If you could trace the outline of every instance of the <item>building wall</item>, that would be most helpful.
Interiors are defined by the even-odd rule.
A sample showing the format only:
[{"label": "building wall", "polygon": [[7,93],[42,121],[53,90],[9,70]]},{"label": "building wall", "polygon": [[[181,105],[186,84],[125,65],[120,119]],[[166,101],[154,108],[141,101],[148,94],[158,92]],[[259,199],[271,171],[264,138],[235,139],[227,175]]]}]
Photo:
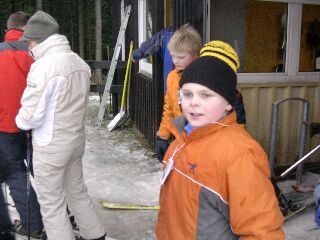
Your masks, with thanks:
[{"label": "building wall", "polygon": [[[318,83],[273,83],[271,84],[239,84],[238,88],[243,95],[247,119],[247,128],[250,134],[262,145],[266,152],[268,152],[269,147],[271,123],[272,103],[276,101],[291,97],[298,97],[306,99],[310,102],[309,117],[309,122],[320,122],[320,108],[319,104],[320,100],[320,88]],[[301,101],[289,101],[280,105],[279,110],[279,125],[277,133],[277,141],[276,166],[285,166],[295,162],[298,154],[302,112],[302,107],[303,105]],[[305,151],[306,153],[319,144],[320,136],[316,134],[312,139],[308,133]],[[317,157],[313,157],[310,161],[315,161]]]}]

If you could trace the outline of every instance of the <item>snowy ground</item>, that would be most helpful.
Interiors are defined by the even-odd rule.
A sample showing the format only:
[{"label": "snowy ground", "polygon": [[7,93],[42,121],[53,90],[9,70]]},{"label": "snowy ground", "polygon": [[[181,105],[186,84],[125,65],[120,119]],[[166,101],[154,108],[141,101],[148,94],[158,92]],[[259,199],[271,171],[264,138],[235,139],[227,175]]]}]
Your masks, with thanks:
[{"label": "snowy ground", "polygon": [[[105,200],[117,203],[129,203],[147,205],[157,205],[160,186],[159,180],[161,171],[161,167],[157,160],[153,158],[153,153],[149,151],[143,138],[133,127],[129,127],[122,129],[108,132],[105,123],[98,130],[95,124],[99,106],[99,99],[95,97],[91,97],[89,110],[87,116],[86,139],[86,149],[84,157],[84,169],[85,179],[89,193],[104,224],[109,240],[113,239],[122,240],[155,240],[154,228],[157,216],[157,210],[112,210],[104,208],[100,205],[100,200]],[[287,240],[298,240],[302,239],[315,240],[320,240],[320,229],[314,224],[314,217],[315,205],[307,209],[297,216],[292,218],[285,223],[284,228]],[[312,174],[308,174],[304,179],[306,183],[313,184],[318,180],[319,175]],[[286,192],[290,194],[292,182],[286,181],[279,186]]]},{"label": "snowy ground", "polygon": [[142,136],[132,127],[108,132],[105,125],[104,123],[98,131],[95,123],[99,108],[99,99],[91,97],[90,106],[87,116],[86,140],[86,148],[84,159],[85,178],[89,193],[95,202],[99,214],[105,224],[106,231],[110,237],[120,240],[150,240],[155,239],[154,231],[154,227],[157,215],[157,211],[153,210],[111,210],[103,208],[99,205],[99,200],[105,200],[117,203],[129,203],[145,205],[157,205],[160,186],[159,178],[160,180],[161,167],[160,163],[152,157],[153,153],[148,150]]}]

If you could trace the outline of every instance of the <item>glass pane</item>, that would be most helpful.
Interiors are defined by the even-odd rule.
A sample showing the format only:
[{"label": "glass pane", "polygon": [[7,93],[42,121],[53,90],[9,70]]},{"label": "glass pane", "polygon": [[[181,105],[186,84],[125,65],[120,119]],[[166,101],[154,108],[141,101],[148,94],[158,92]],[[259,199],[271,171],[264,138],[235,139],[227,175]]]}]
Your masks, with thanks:
[{"label": "glass pane", "polygon": [[[152,36],[152,0],[147,0],[146,3],[146,34],[146,40],[151,38]],[[152,63],[152,56],[150,55],[147,59],[148,64],[149,63]]]},{"label": "glass pane", "polygon": [[146,34],[148,40],[152,35],[152,0],[147,0],[146,9]]},{"label": "glass pane", "polygon": [[287,9],[287,3],[270,2],[251,0],[227,0],[223,1],[217,0],[211,0],[210,19],[211,19],[210,28],[210,39],[219,39],[227,42],[234,47],[238,54],[240,59],[241,65],[239,72],[248,73],[275,72],[284,72],[286,43]]},{"label": "glass pane", "polygon": [[302,23],[301,32],[300,51],[299,72],[307,72],[320,71],[320,5],[310,5],[304,4],[302,7]]}]

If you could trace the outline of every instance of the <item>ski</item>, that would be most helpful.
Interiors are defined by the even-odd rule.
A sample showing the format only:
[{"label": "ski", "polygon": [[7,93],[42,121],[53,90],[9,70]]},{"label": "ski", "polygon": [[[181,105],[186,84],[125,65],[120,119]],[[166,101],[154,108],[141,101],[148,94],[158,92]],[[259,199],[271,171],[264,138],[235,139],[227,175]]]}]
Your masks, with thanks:
[{"label": "ski", "polygon": [[124,203],[114,203],[105,201],[101,201],[101,205],[106,208],[111,209],[131,210],[159,210],[159,206],[157,205],[143,205],[127,203],[123,204]]}]

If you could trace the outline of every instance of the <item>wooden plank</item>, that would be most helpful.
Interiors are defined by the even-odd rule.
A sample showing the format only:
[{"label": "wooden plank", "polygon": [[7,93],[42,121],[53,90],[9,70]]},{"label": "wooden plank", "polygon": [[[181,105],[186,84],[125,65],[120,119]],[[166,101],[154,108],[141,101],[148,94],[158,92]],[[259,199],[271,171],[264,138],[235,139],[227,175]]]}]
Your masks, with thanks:
[{"label": "wooden plank", "polygon": [[[103,93],[104,91],[105,85],[90,85],[90,92],[96,92]],[[121,94],[123,89],[123,85],[112,85],[110,91],[110,93],[116,93]]]},{"label": "wooden plank", "polygon": [[[109,60],[96,61],[94,60],[86,60],[86,62],[90,67],[92,69],[109,69],[111,64],[111,61]],[[119,61],[118,60],[116,69],[125,69],[126,67],[127,61]]]},{"label": "wooden plank", "polygon": [[[268,152],[270,136],[271,113],[272,103],[276,101],[291,97],[299,97],[307,99],[310,103],[309,116],[309,122],[320,122],[320,87],[318,83],[299,83],[294,82],[290,83],[260,83],[256,84],[252,83],[242,84],[237,85],[243,96],[245,106],[247,122],[246,126],[251,135],[259,142],[266,151]],[[295,162],[298,154],[299,148],[300,129],[302,113],[302,103],[299,101],[291,101],[280,104],[280,109],[278,122],[279,126],[277,139],[276,166],[282,166],[289,165]],[[320,142],[320,133],[310,139],[310,135],[307,136],[306,151],[310,150]],[[308,160],[308,162],[319,161],[320,154],[312,159]]]}]

